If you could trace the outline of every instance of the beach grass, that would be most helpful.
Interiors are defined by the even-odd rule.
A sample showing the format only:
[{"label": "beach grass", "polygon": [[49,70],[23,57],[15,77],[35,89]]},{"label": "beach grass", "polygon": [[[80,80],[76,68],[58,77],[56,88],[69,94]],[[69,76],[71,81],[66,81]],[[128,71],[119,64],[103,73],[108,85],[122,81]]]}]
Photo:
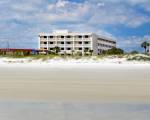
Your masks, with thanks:
[{"label": "beach grass", "polygon": [[26,58],[25,59],[27,58],[28,60],[28,58],[33,60],[37,60],[42,59],[40,60],[44,61],[52,59],[58,59],[69,60],[71,59],[76,60],[95,60],[110,59],[114,59],[116,58],[121,59],[123,58],[127,60],[128,61],[150,61],[150,55],[146,54],[125,54],[115,55],[111,55],[103,54],[94,56],[93,54],[93,56],[87,55],[83,56],[79,55],[66,55],[50,54],[39,54],[35,55],[27,55],[29,56],[21,55],[0,55],[0,58],[19,58],[17,59],[21,58],[20,59]]}]

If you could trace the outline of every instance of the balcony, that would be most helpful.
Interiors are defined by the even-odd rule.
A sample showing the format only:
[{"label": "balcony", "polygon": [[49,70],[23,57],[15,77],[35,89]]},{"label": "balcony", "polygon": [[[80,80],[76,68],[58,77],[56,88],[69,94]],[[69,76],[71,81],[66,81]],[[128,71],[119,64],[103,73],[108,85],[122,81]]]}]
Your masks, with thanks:
[{"label": "balcony", "polygon": [[40,47],[47,47],[47,45],[43,44],[41,44]]},{"label": "balcony", "polygon": [[89,38],[83,38],[83,41],[91,41],[91,39]]},{"label": "balcony", "polygon": [[55,47],[57,45],[53,44],[48,44],[48,47]]},{"label": "balcony", "polygon": [[74,41],[82,41],[82,38],[75,38]]},{"label": "balcony", "polygon": [[73,47],[73,44],[65,44],[66,47]]},{"label": "balcony", "polygon": [[66,45],[62,44],[58,44],[54,46],[63,47]]},{"label": "balcony", "polygon": [[40,39],[40,41],[47,41],[47,39]]},{"label": "balcony", "polygon": [[83,47],[91,47],[91,44],[83,44]]},{"label": "balcony", "polygon": [[56,41],[64,41],[64,38],[57,38]]},{"label": "balcony", "polygon": [[84,45],[80,44],[76,44],[73,46],[78,47],[82,47]]},{"label": "balcony", "polygon": [[106,42],[101,41],[97,43],[110,46],[114,46],[115,47],[117,45],[112,43]]},{"label": "balcony", "polygon": [[48,41],[57,41],[53,38],[49,38]]},{"label": "balcony", "polygon": [[65,38],[65,41],[73,41],[73,37],[69,38]]}]

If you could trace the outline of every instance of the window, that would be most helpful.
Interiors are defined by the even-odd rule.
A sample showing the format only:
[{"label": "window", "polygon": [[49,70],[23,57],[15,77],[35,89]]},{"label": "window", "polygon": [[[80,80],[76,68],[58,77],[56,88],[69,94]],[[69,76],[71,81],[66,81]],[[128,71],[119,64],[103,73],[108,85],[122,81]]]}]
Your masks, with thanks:
[{"label": "window", "polygon": [[71,44],[71,42],[67,42],[67,44]]},{"label": "window", "polygon": [[41,39],[45,38],[43,37],[45,36],[40,36]]},{"label": "window", "polygon": [[67,48],[67,50],[71,50],[71,48]]},{"label": "window", "polygon": [[66,38],[71,38],[71,36],[66,36]]},{"label": "window", "polygon": [[82,50],[82,48],[79,48],[79,50]]},{"label": "window", "polygon": [[104,44],[101,44],[102,47],[104,47]]},{"label": "window", "polygon": [[50,44],[53,44],[53,42],[50,42]]},{"label": "window", "polygon": [[43,48],[46,49],[47,51],[47,48]]},{"label": "window", "polygon": [[86,38],[89,38],[89,36],[87,35],[83,36]]},{"label": "window", "polygon": [[82,38],[81,34],[80,36],[79,34],[78,38]]},{"label": "window", "polygon": [[82,42],[78,42],[78,44],[82,44]]},{"label": "window", "polygon": [[44,38],[47,38],[47,36],[44,36]]},{"label": "window", "polygon": [[53,48],[50,48],[50,50],[53,50]]},{"label": "window", "polygon": [[64,50],[64,48],[61,48],[61,50]]},{"label": "window", "polygon": [[61,36],[61,38],[64,38],[64,36]]},{"label": "window", "polygon": [[47,44],[47,42],[44,42],[44,44]]},{"label": "window", "polygon": [[116,44],[116,42],[114,41],[111,43]]},{"label": "window", "polygon": [[53,38],[55,36],[49,36],[49,38]]},{"label": "window", "polygon": [[85,44],[89,44],[89,42],[84,42]]},{"label": "window", "polygon": [[83,49],[88,51],[89,49],[90,48],[85,48]]},{"label": "window", "polygon": [[64,42],[61,42],[61,44],[64,44]]}]

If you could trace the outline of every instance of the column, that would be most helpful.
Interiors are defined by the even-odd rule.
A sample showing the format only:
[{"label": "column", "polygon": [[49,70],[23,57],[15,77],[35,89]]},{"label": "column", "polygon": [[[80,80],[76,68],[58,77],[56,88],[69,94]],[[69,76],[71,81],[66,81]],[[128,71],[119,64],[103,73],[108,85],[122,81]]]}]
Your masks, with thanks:
[{"label": "column", "polygon": [[41,41],[40,36],[39,34],[38,41],[38,49],[42,48],[39,46],[41,46],[40,41]]},{"label": "column", "polygon": [[[92,36],[90,36],[90,42],[91,42],[91,50],[93,50],[93,45],[95,45],[95,43],[92,43],[96,41],[93,41],[93,39]],[[97,44],[97,43],[96,43]],[[95,47],[95,46],[94,47]]]},{"label": "column", "polygon": [[84,46],[83,35],[82,36],[82,40],[81,38],[82,42],[82,55],[84,55]]},{"label": "column", "polygon": [[72,38],[73,36],[73,49],[75,52],[75,36],[73,34]]},{"label": "column", "polygon": [[64,38],[64,50],[66,53],[66,46],[65,35]]},{"label": "column", "polygon": [[57,44],[57,36],[58,35],[54,36],[55,44],[55,46],[59,46]]},{"label": "column", "polygon": [[48,49],[48,34],[47,36],[47,51]]}]

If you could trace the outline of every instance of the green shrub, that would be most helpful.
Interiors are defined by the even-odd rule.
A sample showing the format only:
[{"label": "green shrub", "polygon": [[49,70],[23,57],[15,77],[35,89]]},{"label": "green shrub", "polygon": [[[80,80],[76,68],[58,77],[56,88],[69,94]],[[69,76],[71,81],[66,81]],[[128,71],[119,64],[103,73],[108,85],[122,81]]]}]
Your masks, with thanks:
[{"label": "green shrub", "polygon": [[139,54],[139,52],[134,50],[135,51],[131,51],[130,54]]},{"label": "green shrub", "polygon": [[124,51],[122,49],[118,48],[114,48],[116,47],[113,48],[108,50],[103,51],[103,54],[111,55],[115,55],[124,54]]},{"label": "green shrub", "polygon": [[134,60],[137,61],[150,61],[150,57],[148,56],[136,55],[137,56],[130,57],[126,60],[132,61]]}]

